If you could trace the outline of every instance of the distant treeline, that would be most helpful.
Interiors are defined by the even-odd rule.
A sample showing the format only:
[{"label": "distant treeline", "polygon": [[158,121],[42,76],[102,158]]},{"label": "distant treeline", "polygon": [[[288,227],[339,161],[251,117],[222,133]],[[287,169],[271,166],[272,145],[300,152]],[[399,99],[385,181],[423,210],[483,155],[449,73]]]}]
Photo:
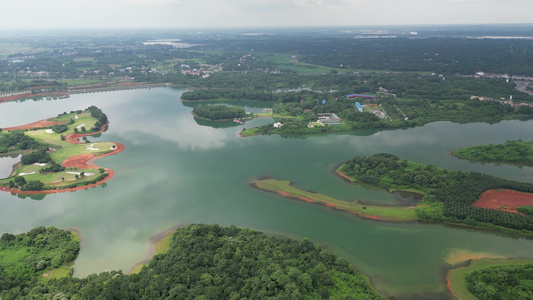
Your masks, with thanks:
[{"label": "distant treeline", "polygon": [[514,75],[533,75],[533,71],[529,66],[533,64],[533,51],[531,51],[531,42],[527,40],[445,38],[429,38],[421,39],[396,38],[392,39],[329,39],[328,42],[318,43],[311,41],[301,43],[298,47],[299,59],[304,62],[328,66],[338,68],[374,70],[413,71],[425,71],[452,74],[456,73],[473,74],[479,70],[495,73],[504,73]]},{"label": "distant treeline", "polygon": [[200,89],[186,92],[182,95],[182,100],[247,100],[292,102],[300,99],[284,100],[287,96],[292,97],[293,93],[279,93],[278,88],[281,92],[286,89],[299,89],[303,94],[309,90],[300,90],[303,86],[316,91],[316,97],[342,97],[352,93],[376,93],[380,87],[387,89],[389,93],[395,94],[399,98],[422,100],[468,100],[471,96],[490,97],[497,99],[503,98],[507,99],[512,95],[515,101],[533,102],[533,97],[515,89],[516,84],[501,78],[468,78],[451,75],[443,77],[410,73],[398,74],[324,75],[310,75],[272,74],[255,72],[243,74],[237,73],[217,73],[207,78],[189,82],[187,86],[193,86]]}]

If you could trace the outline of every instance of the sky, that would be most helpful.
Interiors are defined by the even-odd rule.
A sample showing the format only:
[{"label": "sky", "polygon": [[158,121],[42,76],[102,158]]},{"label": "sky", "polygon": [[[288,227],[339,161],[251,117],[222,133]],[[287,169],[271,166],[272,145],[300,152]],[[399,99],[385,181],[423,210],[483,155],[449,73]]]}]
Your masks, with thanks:
[{"label": "sky", "polygon": [[444,24],[490,24],[513,23],[533,23],[533,0],[45,0],[0,0],[0,29],[93,29],[162,28],[203,28],[258,27],[327,26],[393,25]]}]

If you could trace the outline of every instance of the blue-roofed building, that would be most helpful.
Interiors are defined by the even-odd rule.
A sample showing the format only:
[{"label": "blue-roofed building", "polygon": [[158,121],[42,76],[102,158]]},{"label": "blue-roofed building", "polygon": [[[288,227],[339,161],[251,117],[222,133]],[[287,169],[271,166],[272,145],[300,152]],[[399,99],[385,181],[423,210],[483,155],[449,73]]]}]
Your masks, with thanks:
[{"label": "blue-roofed building", "polygon": [[355,104],[357,108],[360,112],[363,112],[363,109],[360,103],[359,102],[355,102]]},{"label": "blue-roofed building", "polygon": [[326,102],[325,98],[323,101],[322,99],[322,104],[325,104]]}]

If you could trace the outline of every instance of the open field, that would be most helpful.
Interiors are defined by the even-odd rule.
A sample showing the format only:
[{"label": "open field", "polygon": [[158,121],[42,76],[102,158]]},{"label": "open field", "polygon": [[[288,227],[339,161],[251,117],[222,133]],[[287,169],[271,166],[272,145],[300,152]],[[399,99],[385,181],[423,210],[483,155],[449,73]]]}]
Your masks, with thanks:
[{"label": "open field", "polygon": [[495,190],[489,190],[481,195],[480,199],[474,202],[472,205],[475,206],[506,211],[514,213],[520,213],[515,209],[520,206],[533,206],[533,194],[513,191],[511,190],[503,190],[499,191]]},{"label": "open field", "polygon": [[71,277],[73,271],[72,267],[64,266],[62,266],[62,267],[45,272],[42,277],[42,280],[49,281],[47,280],[55,279]]},{"label": "open field", "polygon": [[69,86],[75,86],[86,85],[102,83],[107,82],[102,80],[83,79],[60,79],[62,80],[58,80],[58,82],[65,83]]},{"label": "open field", "polygon": [[477,300],[478,298],[471,294],[466,287],[465,277],[469,272],[486,267],[498,265],[525,264],[533,262],[533,260],[521,259],[475,259],[470,261],[470,265],[466,267],[456,268],[451,270],[448,274],[448,287],[456,298],[466,300]]},{"label": "open field", "polygon": [[35,52],[33,53],[44,51],[49,49],[41,48],[35,48],[27,44],[21,43],[17,43],[3,42],[1,43],[0,44],[0,57],[6,57],[9,55],[17,53],[26,52]]},{"label": "open field", "polygon": [[264,179],[262,180],[257,180],[252,183],[254,187],[264,191],[273,192],[283,196],[299,199],[311,203],[322,204],[328,207],[346,211],[360,216],[366,218],[390,221],[413,221],[418,219],[415,212],[416,206],[410,207],[396,207],[386,206],[364,205],[360,204],[355,200],[350,202],[336,199],[325,195],[309,191],[302,190],[292,185],[290,181],[284,181],[272,179]]}]

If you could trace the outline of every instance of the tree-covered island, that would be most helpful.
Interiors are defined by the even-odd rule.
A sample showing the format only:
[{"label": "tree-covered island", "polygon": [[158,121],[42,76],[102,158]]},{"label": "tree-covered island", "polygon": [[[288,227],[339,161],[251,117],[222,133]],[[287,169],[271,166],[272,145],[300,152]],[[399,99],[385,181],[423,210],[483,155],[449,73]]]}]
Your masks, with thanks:
[{"label": "tree-covered island", "polygon": [[[61,114],[54,118],[16,127],[5,128],[0,133],[0,155],[21,155],[21,162],[15,165],[13,171],[9,177],[0,180],[0,190],[20,193],[50,193],[61,191],[74,190],[103,183],[113,175],[112,171],[87,162],[94,157],[116,153],[122,150],[123,146],[117,143],[103,142],[93,143],[88,140],[87,136],[102,132],[108,124],[107,116],[97,107],[92,106],[84,110],[80,110]],[[78,141],[83,137],[83,142]]]},{"label": "tree-covered island", "polygon": [[[370,285],[367,279],[345,260],[305,239],[301,242],[282,237],[268,235],[254,230],[214,225],[190,225],[176,230],[171,239],[169,248],[166,253],[158,254],[136,274],[125,275],[120,271],[105,272],[82,279],[71,277],[70,272],[52,280],[42,275],[51,268],[57,268],[76,257],[78,243],[65,247],[76,251],[56,258],[60,254],[66,251],[60,242],[46,243],[45,231],[60,231],[56,229],[40,227],[22,235],[4,234],[0,240],[0,257],[8,256],[10,260],[0,260],[0,274],[5,275],[0,277],[0,298],[5,299],[136,299],[384,299]],[[66,242],[74,241],[67,232],[61,235],[67,237]],[[27,245],[32,245],[33,254],[28,256]],[[32,259],[16,260],[24,255]],[[28,267],[32,272],[22,272]]]},{"label": "tree-covered island", "polygon": [[239,106],[214,105],[201,105],[193,108],[192,114],[196,117],[204,118],[204,119],[217,121],[224,120],[229,120],[238,119],[247,116],[246,112],[244,108]]},{"label": "tree-covered island", "polygon": [[513,141],[508,141],[502,144],[493,144],[476,146],[457,149],[453,150],[451,154],[459,158],[477,162],[496,163],[505,163],[517,165],[533,165],[533,141],[527,142],[520,140],[515,140]]},{"label": "tree-covered island", "polygon": [[526,198],[527,203],[533,204],[533,184],[508,180],[475,172],[458,171],[439,168],[432,165],[426,165],[401,159],[396,155],[382,153],[367,157],[356,157],[349,160],[339,167],[337,172],[345,178],[353,182],[359,182],[373,185],[390,190],[401,190],[414,192],[425,195],[416,207],[396,207],[373,205],[363,205],[353,202],[343,201],[320,194],[301,190],[290,185],[290,182],[271,179],[256,180],[253,185],[260,189],[278,193],[285,196],[301,199],[310,202],[321,203],[329,207],[343,210],[370,218],[394,221],[402,221],[417,220],[427,222],[441,222],[459,224],[489,229],[510,230],[530,235],[533,230],[533,216],[510,209],[503,203],[495,208],[478,201],[489,191],[509,193],[507,198],[518,197]]}]

